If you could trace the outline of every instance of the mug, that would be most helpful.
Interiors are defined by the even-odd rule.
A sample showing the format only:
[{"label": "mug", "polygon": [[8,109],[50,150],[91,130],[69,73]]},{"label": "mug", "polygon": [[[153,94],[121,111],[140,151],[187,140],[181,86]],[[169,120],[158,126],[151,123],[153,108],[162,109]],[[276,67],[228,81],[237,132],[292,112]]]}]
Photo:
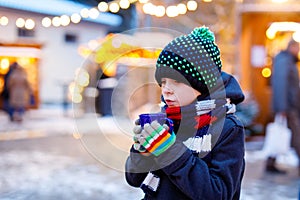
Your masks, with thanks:
[{"label": "mug", "polygon": [[166,124],[169,126],[169,132],[171,133],[173,130],[173,121],[170,119],[168,119],[165,113],[144,113],[146,114],[141,114],[139,115],[139,119],[141,127],[144,127],[145,124],[150,123],[156,120],[157,122],[161,124],[161,125]]}]

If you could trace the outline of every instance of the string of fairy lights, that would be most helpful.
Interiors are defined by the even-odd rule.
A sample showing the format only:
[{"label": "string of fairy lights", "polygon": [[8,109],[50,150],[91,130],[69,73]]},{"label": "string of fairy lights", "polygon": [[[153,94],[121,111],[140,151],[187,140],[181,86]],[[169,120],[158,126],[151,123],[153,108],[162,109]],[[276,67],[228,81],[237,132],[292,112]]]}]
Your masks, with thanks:
[{"label": "string of fairy lights", "polygon": [[[157,17],[176,17],[180,15],[184,15],[188,12],[192,12],[197,10],[198,5],[197,1],[193,0],[189,0],[182,3],[175,4],[166,6],[165,5],[152,3],[148,0],[115,0],[108,3],[106,2],[100,2],[97,7],[89,8],[84,8],[77,13],[73,13],[72,15],[51,16],[53,17],[48,16],[43,18],[40,23],[44,27],[62,27],[70,25],[71,23],[76,24],[80,23],[82,19],[89,18],[94,19],[98,18],[99,14],[105,12],[118,13],[121,9],[125,10],[129,8],[131,4],[138,3],[142,4],[142,11],[147,14]],[[19,28],[24,28],[30,30],[35,28],[37,22],[33,19],[20,17],[15,20],[15,25]],[[11,20],[5,16],[0,16],[0,26],[5,26],[9,24]],[[201,0],[208,3],[214,0]]]}]

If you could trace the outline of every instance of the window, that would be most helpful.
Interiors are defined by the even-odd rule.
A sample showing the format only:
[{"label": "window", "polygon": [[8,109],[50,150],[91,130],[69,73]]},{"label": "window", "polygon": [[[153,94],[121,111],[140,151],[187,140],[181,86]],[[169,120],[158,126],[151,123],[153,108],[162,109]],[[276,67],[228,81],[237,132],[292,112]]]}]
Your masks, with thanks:
[{"label": "window", "polygon": [[77,35],[75,34],[70,33],[66,33],[64,39],[66,43],[77,43]]},{"label": "window", "polygon": [[18,36],[21,37],[34,37],[35,35],[35,31],[36,30],[32,29],[18,28]]}]

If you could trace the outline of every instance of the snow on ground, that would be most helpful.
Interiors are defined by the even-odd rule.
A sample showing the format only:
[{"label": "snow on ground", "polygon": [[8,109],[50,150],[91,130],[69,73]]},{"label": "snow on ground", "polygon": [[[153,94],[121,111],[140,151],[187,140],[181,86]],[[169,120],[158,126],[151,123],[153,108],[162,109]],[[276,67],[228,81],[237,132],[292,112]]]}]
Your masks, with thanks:
[{"label": "snow on ground", "polygon": [[112,170],[108,170],[104,168],[100,168],[96,165],[85,165],[69,157],[53,155],[40,152],[20,152],[10,152],[1,154],[0,167],[0,200],[37,199],[63,199],[61,200],[68,199],[106,199],[118,200],[131,199],[140,199],[136,197],[141,197],[141,194],[139,190],[131,188],[125,183],[124,175]]}]

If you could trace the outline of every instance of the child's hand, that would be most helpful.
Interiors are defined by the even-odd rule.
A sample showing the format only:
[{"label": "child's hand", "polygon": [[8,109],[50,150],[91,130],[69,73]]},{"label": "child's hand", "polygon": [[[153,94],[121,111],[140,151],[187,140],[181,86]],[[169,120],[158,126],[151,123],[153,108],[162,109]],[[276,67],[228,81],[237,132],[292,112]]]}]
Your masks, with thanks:
[{"label": "child's hand", "polygon": [[163,126],[158,123],[157,121],[154,121],[150,124],[145,124],[143,130],[138,128],[134,131],[139,132],[141,133],[136,134],[134,138],[135,142],[140,144],[141,146],[142,147],[153,155],[158,156],[168,149],[171,145],[173,145],[176,139],[176,137],[174,133],[170,133],[168,132],[169,128],[168,126],[164,124]]},{"label": "child's hand", "polygon": [[141,145],[139,141],[140,141],[142,136],[141,131],[142,133],[142,129],[141,124],[140,126],[138,120],[136,120],[135,123],[136,125],[133,130],[134,134],[133,139],[134,141],[133,148],[141,153],[147,152],[146,151],[146,149]]}]

